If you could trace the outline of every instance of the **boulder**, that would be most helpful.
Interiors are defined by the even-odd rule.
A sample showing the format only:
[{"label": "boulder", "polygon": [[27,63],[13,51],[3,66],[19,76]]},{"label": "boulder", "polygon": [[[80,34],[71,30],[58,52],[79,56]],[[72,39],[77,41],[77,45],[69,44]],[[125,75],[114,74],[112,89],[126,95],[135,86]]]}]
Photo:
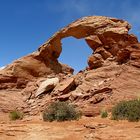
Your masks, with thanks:
[{"label": "boulder", "polygon": [[130,51],[126,49],[122,49],[118,51],[120,52],[117,53],[117,59],[116,59],[118,63],[123,63],[127,62],[130,58]]},{"label": "boulder", "polygon": [[47,92],[51,90],[59,83],[59,79],[57,78],[50,78],[52,79],[48,79],[42,82],[37,90],[35,94],[35,98],[36,97],[40,95],[45,92]]},{"label": "boulder", "polygon": [[69,92],[75,88],[75,82],[74,78],[68,78],[58,84],[54,89],[53,91],[53,95],[58,95],[65,94]]},{"label": "boulder", "polygon": [[85,40],[90,47],[91,49],[96,50],[97,48],[98,47],[102,45],[103,45],[101,41],[97,35],[93,35],[86,37]]},{"label": "boulder", "polygon": [[91,55],[88,59],[88,64],[90,69],[98,68],[102,66],[104,61],[103,60],[102,56],[99,54],[98,53]]},{"label": "boulder", "polygon": [[112,57],[112,54],[104,49],[103,47],[98,47],[95,51],[94,53],[96,54],[97,53],[101,55],[104,60],[105,60],[110,57]]}]

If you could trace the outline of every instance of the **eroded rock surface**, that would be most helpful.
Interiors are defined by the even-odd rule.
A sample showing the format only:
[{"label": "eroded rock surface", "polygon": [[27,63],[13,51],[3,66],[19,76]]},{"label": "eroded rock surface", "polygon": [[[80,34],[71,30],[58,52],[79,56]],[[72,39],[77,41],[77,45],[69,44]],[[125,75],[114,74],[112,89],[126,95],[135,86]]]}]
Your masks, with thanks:
[{"label": "eroded rock surface", "polygon": [[47,92],[53,89],[54,87],[55,89],[55,86],[59,83],[59,79],[57,78],[52,78],[48,79],[42,82],[39,87],[36,93],[35,92],[35,97],[36,97],[44,93],[45,92]]},{"label": "eroded rock surface", "polygon": [[[70,24],[54,34],[54,35],[35,52],[17,60],[0,71],[1,77],[9,77],[9,79],[14,79],[11,81],[16,81],[11,83],[12,88],[16,82],[16,86],[20,88],[25,87],[26,83],[32,79],[42,77],[46,77],[51,74],[58,75],[56,74],[62,73],[64,74],[73,73],[73,69],[65,65],[59,63],[57,59],[60,55],[62,50],[62,45],[61,40],[67,37],[72,36],[78,39],[84,38],[88,45],[93,50],[93,54],[88,58],[89,69],[97,68],[103,66],[105,60],[113,57],[118,63],[122,63],[126,62],[131,59],[137,59],[137,62],[132,62],[133,65],[139,67],[139,57],[136,58],[136,56],[139,56],[139,47],[134,47],[134,45],[139,46],[137,38],[133,35],[127,33],[131,27],[129,23],[125,21],[118,19],[108,17],[98,16],[90,16],[88,17],[84,17]],[[7,87],[2,86],[1,88],[6,88]],[[137,54],[135,53],[133,51],[137,51]]]},{"label": "eroded rock surface", "polygon": [[[100,16],[90,16],[88,17],[84,17],[70,24],[54,34],[48,41],[41,46],[39,50],[40,54],[40,56],[49,56],[55,58],[53,59],[58,58],[61,53],[62,49],[61,40],[62,39],[66,37],[72,36],[78,39],[83,38],[89,37],[91,35],[97,35],[97,39],[96,40],[99,44],[103,44],[98,37],[98,35],[110,34],[114,34],[121,35],[128,34],[128,30],[130,29],[130,25],[125,21],[113,18],[106,17]],[[49,54],[49,55],[46,54],[50,53]],[[93,48],[92,46],[91,48]]]},{"label": "eroded rock surface", "polygon": [[[140,69],[140,44],[137,38],[133,35],[128,33],[131,27],[129,23],[125,21],[118,19],[108,17],[98,16],[91,16],[87,17],[84,17],[70,24],[54,34],[47,42],[40,46],[38,50],[33,53],[19,59],[10,64],[3,69],[0,70],[0,87],[1,91],[5,88],[5,92],[9,93],[10,90],[16,92],[17,88],[21,98],[17,98],[16,102],[19,102],[13,107],[20,109],[26,114],[30,115],[34,115],[38,114],[44,110],[49,103],[55,100],[69,101],[75,104],[82,109],[84,114],[87,116],[94,116],[99,114],[100,109],[104,107],[109,109],[117,102],[121,100],[127,99],[138,98],[140,91]],[[78,39],[84,38],[89,46],[93,51],[91,55],[87,60],[89,67],[75,75],[72,75],[73,69],[66,65],[58,62],[58,57],[60,56],[62,49],[62,45],[61,41],[63,38],[72,36]],[[60,82],[52,88],[49,91],[50,94],[43,94],[40,98],[36,98],[42,91],[37,94],[40,83],[48,78],[55,78],[57,77]],[[6,103],[2,93],[0,92],[1,102],[0,110],[7,110],[7,108],[4,108],[5,102]],[[12,100],[11,95],[12,94],[7,94],[5,97]],[[48,90],[44,88],[43,92],[48,93]],[[10,108],[9,103],[7,102],[8,111]],[[22,104],[19,103],[21,99]]]}]

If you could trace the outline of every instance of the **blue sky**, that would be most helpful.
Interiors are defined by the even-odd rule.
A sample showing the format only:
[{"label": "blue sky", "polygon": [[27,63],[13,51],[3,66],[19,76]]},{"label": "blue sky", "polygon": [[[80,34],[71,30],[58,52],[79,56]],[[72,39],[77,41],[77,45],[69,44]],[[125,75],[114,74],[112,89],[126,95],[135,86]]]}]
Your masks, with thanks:
[{"label": "blue sky", "polygon": [[[34,51],[50,37],[54,33],[71,22],[79,18],[84,16],[95,15],[109,16],[119,18],[126,20],[133,26],[133,30],[129,31],[140,37],[140,0],[0,0],[0,67],[6,65],[10,63],[14,60],[18,58],[28,54]],[[67,38],[62,40],[63,46],[63,51],[59,59],[63,63],[69,64],[70,66],[74,67],[76,71],[83,69],[86,65],[87,57],[91,54],[91,50],[87,46],[84,40],[79,40],[72,38]]]}]

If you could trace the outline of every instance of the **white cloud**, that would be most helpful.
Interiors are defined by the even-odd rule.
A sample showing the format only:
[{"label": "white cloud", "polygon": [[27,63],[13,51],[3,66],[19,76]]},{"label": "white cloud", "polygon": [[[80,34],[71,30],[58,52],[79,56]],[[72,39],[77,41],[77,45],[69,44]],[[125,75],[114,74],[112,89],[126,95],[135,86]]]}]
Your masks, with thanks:
[{"label": "white cloud", "polygon": [[2,66],[1,68],[0,66],[0,70],[2,70],[7,66]]},{"label": "white cloud", "polygon": [[76,12],[76,14],[81,14],[89,12],[90,9],[89,8],[90,4],[86,1],[88,0],[79,0],[81,1],[77,0],[73,0],[69,1],[64,0],[60,0],[57,4],[51,3],[46,3],[47,10],[51,11],[52,12],[56,12],[61,13],[59,12],[64,12],[63,14],[71,13],[71,14]]},{"label": "white cloud", "polygon": [[57,15],[59,18],[58,22],[63,26],[65,22],[66,25],[74,20],[84,16],[93,15],[101,15],[115,17],[120,18],[126,20],[131,24],[132,24],[132,28],[131,32],[135,33],[136,35],[140,37],[140,20],[139,16],[140,14],[140,10],[139,5],[140,7],[140,1],[137,1],[137,3],[132,0],[109,0],[72,0],[68,1],[64,0],[59,0],[59,2],[54,4],[54,2],[50,3],[46,3],[46,7],[48,11],[54,14],[54,18]]},{"label": "white cloud", "polygon": [[[59,19],[63,21],[61,22],[66,22],[68,21],[69,23],[70,19],[73,19],[88,15],[90,12],[91,14],[91,3],[90,3],[86,0],[72,0],[68,1],[64,0],[60,0],[57,4],[52,3],[54,2],[50,3],[46,3],[45,5],[47,6],[45,6],[48,12],[49,10],[52,13],[56,14],[62,19]],[[93,12],[93,9],[92,10]]]}]

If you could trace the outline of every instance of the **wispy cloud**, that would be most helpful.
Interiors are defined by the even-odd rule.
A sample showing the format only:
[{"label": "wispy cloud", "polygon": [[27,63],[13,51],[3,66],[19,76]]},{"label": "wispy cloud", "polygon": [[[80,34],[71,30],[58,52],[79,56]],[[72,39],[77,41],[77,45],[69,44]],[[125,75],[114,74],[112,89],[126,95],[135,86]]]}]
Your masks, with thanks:
[{"label": "wispy cloud", "polygon": [[72,1],[70,6],[69,8],[68,4],[65,3],[66,8],[65,8],[66,10],[68,6],[70,11],[69,12],[71,13],[73,9],[74,14],[83,15],[85,15],[89,13],[90,12],[91,12],[90,6],[90,2],[89,4],[86,0],[82,0],[80,1],[75,0],[73,1]]},{"label": "wispy cloud", "polygon": [[51,0],[53,1],[45,4],[45,8],[47,8],[47,12],[48,11],[54,14],[55,17],[57,15],[59,18],[60,25],[62,25],[62,26],[67,24],[74,20],[83,16],[94,15],[101,15],[115,17],[120,18],[126,20],[132,24],[132,33],[133,31],[136,35],[140,37],[140,1],[138,0],[97,0],[72,0],[68,1],[64,0],[60,0],[56,3],[53,2],[57,0]]},{"label": "wispy cloud", "polygon": [[76,14],[81,14],[89,12],[89,5],[91,4],[88,4],[87,0],[79,0],[81,1],[77,0],[73,0],[69,1],[64,0],[60,0],[57,4],[53,2],[51,3],[46,2],[46,5],[48,9],[46,10],[50,10],[52,12],[59,12],[57,13],[65,12],[62,14],[69,14],[67,13],[71,14],[75,13]]},{"label": "wispy cloud", "polygon": [[55,13],[53,14],[57,14],[60,18],[61,17],[62,22],[70,22],[71,19],[73,19],[88,15],[90,13],[91,13],[90,3],[88,3],[88,0],[74,0],[68,1],[64,0],[60,0],[57,4],[52,3],[54,2],[50,3],[46,3],[46,7],[48,11],[49,9],[49,11]]},{"label": "wispy cloud", "polygon": [[6,66],[2,66],[1,68],[0,66],[0,70],[4,69]]},{"label": "wispy cloud", "polygon": [[140,38],[140,7],[139,9],[140,5],[140,1],[138,0],[132,1],[134,0],[124,0],[121,5],[122,12],[120,13],[127,21],[128,19],[128,22],[132,25],[132,29],[131,32],[135,34]]}]

